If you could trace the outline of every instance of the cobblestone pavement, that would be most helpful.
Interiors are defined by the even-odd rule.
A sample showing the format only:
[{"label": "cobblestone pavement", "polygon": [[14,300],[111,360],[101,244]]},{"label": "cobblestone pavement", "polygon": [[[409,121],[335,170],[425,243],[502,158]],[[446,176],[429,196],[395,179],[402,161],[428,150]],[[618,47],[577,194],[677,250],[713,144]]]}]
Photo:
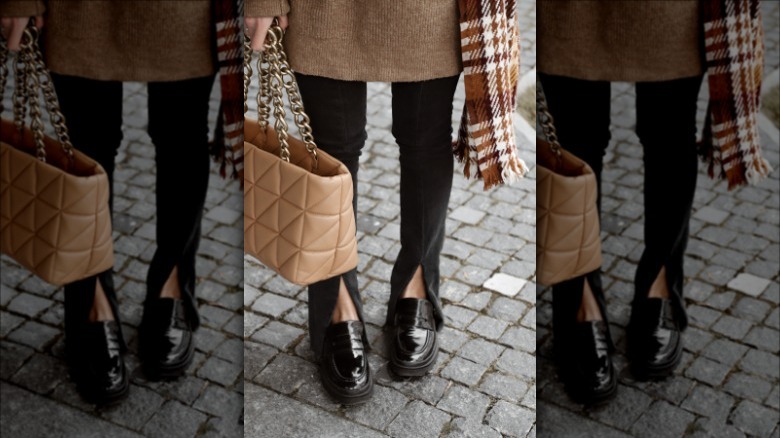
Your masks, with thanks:
[{"label": "cobblestone pavement", "polygon": [[[465,181],[457,164],[443,254],[441,292],[447,326],[440,332],[441,350],[436,369],[423,378],[395,380],[389,376],[384,355],[385,336],[382,332],[390,286],[390,272],[399,248],[398,149],[390,132],[390,90],[388,84],[369,84],[368,142],[362,156],[358,228],[360,258],[359,277],[371,346],[370,362],[377,381],[374,398],[362,407],[346,408],[332,402],[322,388],[309,345],[307,323],[307,300],[305,288],[291,286],[249,257],[245,258],[245,397],[246,437],[301,436],[389,436],[408,437],[535,436],[535,299],[532,279],[535,263],[535,174],[512,186],[484,192],[481,182]],[[534,146],[524,144],[522,157],[533,170]],[[452,123],[456,123],[463,104],[463,88],[457,94]],[[525,50],[531,32],[523,35]],[[533,3],[524,1],[520,6],[526,8]]]},{"label": "cobblestone pavement", "polygon": [[[141,373],[137,356],[137,327],[141,320],[147,267],[155,249],[154,150],[146,133],[146,88],[142,83],[125,84],[124,132],[125,138],[117,160],[114,225],[116,281],[124,332],[130,344],[130,353],[124,357],[132,375],[129,399],[114,408],[98,409],[82,401],[68,379],[64,361],[62,289],[47,285],[3,255],[0,261],[2,271],[0,293],[0,373],[2,436],[148,436],[193,437],[242,436],[243,426],[240,421],[243,393],[241,336],[243,324],[241,293],[243,245],[242,222],[243,197],[237,182],[222,181],[216,170],[212,172],[202,229],[203,236],[197,260],[198,284],[196,289],[203,325],[196,334],[196,357],[186,376],[174,382],[162,383],[148,382]],[[212,97],[212,121],[217,117],[218,85]],[[10,83],[5,96],[10,97]]]},{"label": "cobblestone pavement", "polygon": [[[625,327],[628,321],[633,290],[633,276],[643,247],[642,162],[642,151],[635,134],[634,90],[632,84],[613,84],[613,143],[606,157],[603,191],[604,280],[610,317],[618,351],[613,357],[620,372],[620,384],[617,398],[605,407],[588,410],[571,402],[556,377],[552,362],[551,321],[551,294],[549,289],[538,289],[539,310],[537,321],[539,356],[537,371],[539,393],[538,430],[539,437],[592,436],[730,436],[779,436],[780,402],[779,370],[780,326],[778,303],[780,299],[778,224],[780,220],[778,188],[779,145],[768,136],[763,137],[765,155],[776,170],[758,186],[728,191],[725,184],[713,181],[701,169],[691,225],[691,237],[685,263],[686,281],[685,292],[691,325],[683,336],[685,348],[682,363],[673,377],[663,382],[645,383],[634,381],[628,372],[625,356]],[[764,2],[763,9],[768,41],[767,72],[778,69],[780,2]],[[706,107],[706,90],[702,90],[701,115]]]}]

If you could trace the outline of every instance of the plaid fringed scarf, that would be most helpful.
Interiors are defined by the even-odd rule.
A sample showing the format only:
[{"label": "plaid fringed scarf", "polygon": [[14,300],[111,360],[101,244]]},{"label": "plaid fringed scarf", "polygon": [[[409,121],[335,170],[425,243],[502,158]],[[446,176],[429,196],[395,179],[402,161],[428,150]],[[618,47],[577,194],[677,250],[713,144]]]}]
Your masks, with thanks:
[{"label": "plaid fringed scarf", "polygon": [[758,0],[711,0],[703,2],[703,14],[706,60],[710,98],[700,150],[701,155],[707,164],[709,176],[727,179],[729,189],[746,184],[755,184],[772,171],[771,167],[761,155],[761,141],[758,124],[764,56],[763,32]]},{"label": "plaid fringed scarf", "polygon": [[244,99],[243,90],[243,8],[244,0],[214,0],[214,15],[216,27],[217,51],[221,90],[221,102],[216,131],[211,148],[212,155],[220,165],[220,172],[223,177],[227,175],[243,182],[243,103]]},{"label": "plaid fringed scarf", "polygon": [[461,46],[466,94],[466,101],[457,140],[453,144],[454,154],[464,165],[464,174],[467,178],[473,175],[484,180],[484,190],[503,183],[510,183],[522,177],[528,170],[524,162],[518,157],[514,133],[513,116],[515,109],[517,88],[519,76],[519,35],[516,0],[459,0],[461,40]]}]

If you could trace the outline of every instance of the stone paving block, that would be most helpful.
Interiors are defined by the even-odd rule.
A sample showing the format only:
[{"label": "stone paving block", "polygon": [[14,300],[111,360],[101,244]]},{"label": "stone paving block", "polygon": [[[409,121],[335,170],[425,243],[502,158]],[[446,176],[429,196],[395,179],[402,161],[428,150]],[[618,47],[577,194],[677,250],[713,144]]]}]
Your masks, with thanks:
[{"label": "stone paving block", "polygon": [[511,323],[516,322],[525,312],[527,308],[526,305],[521,302],[503,296],[495,299],[490,306],[487,312],[492,317]]},{"label": "stone paving block", "polygon": [[468,207],[464,206],[460,206],[453,211],[449,216],[451,218],[467,224],[475,225],[480,222],[485,215],[485,212]]},{"label": "stone paving block", "polygon": [[318,407],[326,410],[332,412],[338,411],[342,405],[332,399],[330,395],[326,391],[319,380],[314,380],[312,381],[307,381],[301,386],[296,394],[296,398],[307,402]]},{"label": "stone paving block", "polygon": [[429,375],[422,379],[416,379],[412,378],[400,380],[396,377],[389,379],[387,384],[411,398],[414,398],[425,402],[434,406],[440,400],[449,386],[453,383],[448,380],[435,375]]},{"label": "stone paving block", "polygon": [[299,339],[304,333],[302,329],[275,321],[271,321],[253,335],[252,334],[252,339],[271,345],[280,349],[285,349],[290,346],[293,342]]},{"label": "stone paving block", "polygon": [[390,435],[401,438],[422,438],[429,437],[434,438],[440,435],[444,427],[450,420],[451,416],[437,409],[418,401],[413,401],[407,405],[405,409],[398,415],[388,427],[387,431]]},{"label": "stone paving block", "polygon": [[469,309],[461,307],[449,305],[445,305],[443,309],[446,325],[449,326],[460,329],[464,329],[477,315],[477,313]]},{"label": "stone paving block", "polygon": [[677,437],[684,436],[689,426],[695,419],[694,415],[664,401],[655,401],[649,408],[629,430],[637,437]]},{"label": "stone paving block", "polygon": [[652,402],[652,399],[644,393],[632,388],[620,386],[614,400],[601,409],[593,411],[589,416],[604,423],[622,430],[628,430],[633,423],[648,409]]},{"label": "stone paving block", "polygon": [[522,327],[510,327],[501,337],[499,341],[501,343],[509,346],[515,349],[533,353],[536,351],[536,343],[534,342],[535,332]]},{"label": "stone paving block", "polygon": [[7,339],[29,346],[37,350],[42,351],[58,336],[60,335],[60,331],[46,325],[40,324],[34,321],[29,320],[8,335]]},{"label": "stone paving block", "polygon": [[196,436],[198,431],[208,418],[205,414],[182,404],[176,401],[167,401],[143,428],[143,433],[148,436],[189,437]]},{"label": "stone paving block", "polygon": [[750,322],[738,319],[728,315],[723,315],[712,327],[713,331],[737,340],[743,339],[750,329],[751,327]]},{"label": "stone paving block", "polygon": [[491,409],[487,417],[488,426],[489,425],[505,435],[526,436],[535,422],[535,417],[534,412],[524,408],[502,401],[498,401]]},{"label": "stone paving block", "polygon": [[376,385],[373,398],[367,403],[347,411],[346,416],[351,419],[378,430],[384,430],[405,406],[408,400],[404,395],[393,389]]},{"label": "stone paving block", "polygon": [[464,345],[457,353],[462,357],[477,363],[485,365],[489,365],[494,362],[503,351],[504,347],[498,345],[481,339],[473,339]]},{"label": "stone paving block", "polygon": [[450,423],[450,429],[446,436],[448,438],[501,438],[502,435],[494,429],[488,426],[483,425],[477,421],[461,418],[457,418]]},{"label": "stone paving block", "polygon": [[780,421],[780,412],[760,405],[748,400],[740,402],[730,416],[731,423],[738,429],[750,435],[759,436],[770,436],[771,431],[775,430]]},{"label": "stone paving block", "polygon": [[459,385],[453,385],[439,402],[437,408],[458,416],[477,421],[483,418],[490,402],[490,398],[476,391],[464,387]]},{"label": "stone paving block", "polygon": [[14,421],[3,421],[0,430],[2,436],[18,437],[27,436],[77,436],[87,431],[96,436],[123,438],[134,438],[143,436],[127,429],[84,412],[32,393],[13,385],[1,382],[0,387],[3,397],[0,406],[0,414],[5,420],[13,417]]},{"label": "stone paving block", "polygon": [[702,357],[695,359],[695,360],[691,366],[686,369],[685,376],[711,385],[714,387],[719,387],[731,369],[729,367],[709,359]]},{"label": "stone paving block", "polygon": [[269,293],[266,293],[257,298],[252,305],[252,309],[260,313],[274,318],[278,318],[285,312],[296,306],[296,301],[281,296]]},{"label": "stone paving block", "polygon": [[721,419],[726,417],[734,404],[734,398],[724,393],[716,391],[709,387],[699,384],[693,390],[680,407],[696,414],[715,419]]},{"label": "stone paving block", "polygon": [[40,394],[45,394],[49,393],[62,381],[67,378],[66,368],[63,362],[56,358],[50,356],[39,354],[35,354],[22,368],[11,377],[12,382]]},{"label": "stone paving block", "polygon": [[506,322],[482,315],[476,318],[468,327],[469,331],[485,338],[495,340],[499,339],[508,326]]},{"label": "stone paving block", "polygon": [[749,345],[755,346],[761,349],[772,352],[777,352],[780,345],[780,331],[764,327],[753,327],[745,339],[745,342]]},{"label": "stone paving block", "polygon": [[739,291],[754,297],[760,296],[761,294],[772,281],[758,277],[751,274],[741,273],[732,279],[728,284],[729,288]]},{"label": "stone paving block", "polygon": [[699,417],[695,423],[690,428],[691,432],[690,435],[692,437],[701,438],[717,436],[727,438],[744,438],[746,435],[732,426],[725,423],[725,420],[721,419],[712,419],[704,417]]},{"label": "stone paving block", "polygon": [[479,386],[480,391],[497,398],[505,400],[517,404],[523,397],[528,390],[528,385],[521,380],[499,373],[488,373]]},{"label": "stone paving block", "polygon": [[722,339],[717,339],[708,345],[702,352],[703,355],[714,360],[731,367],[743,356],[748,349],[745,345],[721,338]]},{"label": "stone paving block", "polygon": [[164,399],[156,393],[148,389],[139,386],[131,385],[128,398],[120,404],[113,408],[102,413],[103,417],[131,429],[140,430],[151,418],[158,410],[164,402]]},{"label": "stone paving block", "polygon": [[472,386],[478,383],[482,375],[488,368],[484,365],[478,364],[459,357],[454,357],[443,369],[441,372],[441,376],[464,384],[468,386]]},{"label": "stone paving block", "polygon": [[742,359],[739,364],[740,368],[746,371],[765,377],[772,379],[777,379],[780,372],[780,360],[777,355],[762,351],[753,349],[750,349]]},{"label": "stone paving block", "polygon": [[201,395],[193,405],[194,408],[206,413],[229,420],[238,418],[243,408],[243,395],[237,392],[228,390],[218,385],[208,384],[206,388]]},{"label": "stone paving block", "polygon": [[536,376],[536,361],[535,357],[529,354],[519,351],[508,349],[506,349],[495,365],[497,369],[512,375],[529,379],[534,379]]},{"label": "stone paving block", "polygon": [[23,323],[25,319],[4,311],[0,311],[0,336],[5,337],[12,331]]},{"label": "stone paving block", "polygon": [[10,303],[8,306],[8,310],[30,317],[34,317],[45,310],[54,303],[51,300],[27,293],[20,293]]},{"label": "stone paving block", "polygon": [[285,394],[290,394],[296,390],[304,382],[313,378],[318,372],[313,364],[297,357],[284,354],[279,354],[254,380],[258,383]]},{"label": "stone paving block", "polygon": [[485,288],[498,292],[504,295],[512,297],[516,295],[525,284],[525,280],[501,273],[499,273],[492,276],[489,280],[484,283]]},{"label": "stone paving block", "polygon": [[223,386],[229,386],[233,384],[238,376],[242,372],[241,368],[236,367],[234,363],[225,360],[215,356],[208,358],[201,368],[197,372],[197,376],[220,384]]},{"label": "stone paving block", "polygon": [[730,375],[723,388],[730,393],[740,398],[749,399],[759,402],[763,401],[771,391],[771,387],[770,383],[763,379],[749,374],[741,373],[737,372]]}]

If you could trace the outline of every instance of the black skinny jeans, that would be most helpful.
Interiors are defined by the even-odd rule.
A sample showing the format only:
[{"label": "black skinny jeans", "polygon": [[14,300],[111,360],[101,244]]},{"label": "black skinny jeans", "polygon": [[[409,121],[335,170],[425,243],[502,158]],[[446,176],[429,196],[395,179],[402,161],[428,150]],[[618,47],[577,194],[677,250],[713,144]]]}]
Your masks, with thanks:
[{"label": "black skinny jeans", "polygon": [[[419,82],[392,83],[392,132],[400,149],[401,247],[391,275],[387,320],[390,325],[393,321],[396,302],[419,266],[422,266],[428,298],[434,306],[437,325],[441,326],[443,318],[438,294],[439,284],[439,258],[445,236],[445,222],[453,175],[453,155],[451,147],[451,117],[458,76]],[[315,140],[320,148],[343,162],[352,174],[354,192],[353,207],[357,214],[359,157],[366,141],[367,86],[365,82],[345,81],[301,74],[296,74],[305,108],[310,117]],[[362,309],[357,279],[357,270],[353,269],[345,274],[310,285],[308,291],[310,336],[312,349],[317,357],[321,356],[325,331],[330,324],[339,289],[339,278],[343,279],[362,320]]]},{"label": "black skinny jeans", "polygon": [[[195,258],[200,236],[201,222],[209,176],[208,125],[209,98],[214,76],[171,82],[152,82],[148,84],[148,107],[149,119],[148,132],[155,146],[156,158],[157,247],[148,271],[146,304],[159,297],[163,285],[174,267],[178,265],[179,281],[190,324],[193,329],[198,328],[199,320],[194,294],[195,278]],[[53,81],[74,146],[100,163],[107,173],[111,186],[111,207],[113,212],[113,177],[115,166],[115,157],[122,140],[122,108],[123,84],[118,81],[101,81],[71,76],[53,74]],[[119,321],[118,304],[112,276],[113,270],[109,270],[98,275],[65,285],[65,316],[66,340],[86,321],[93,304],[96,278],[101,282],[115,317]]]},{"label": "black skinny jeans", "polygon": [[[688,325],[683,300],[683,261],[689,233],[689,224],[697,177],[696,124],[697,97],[702,80],[700,76],[668,81],[636,83],[637,134],[644,150],[644,192],[645,214],[644,229],[645,247],[635,274],[635,291],[632,307],[632,315],[641,310],[650,288],[662,267],[666,267],[667,282],[679,326],[683,329]],[[601,177],[604,155],[610,140],[610,82],[590,81],[540,74],[540,78],[562,147],[584,160],[593,168],[599,182],[599,211],[601,207]],[[553,287],[553,325],[556,339],[565,338],[581,303],[584,278],[588,279],[605,320],[608,320],[599,270],[584,276],[567,281]]]}]

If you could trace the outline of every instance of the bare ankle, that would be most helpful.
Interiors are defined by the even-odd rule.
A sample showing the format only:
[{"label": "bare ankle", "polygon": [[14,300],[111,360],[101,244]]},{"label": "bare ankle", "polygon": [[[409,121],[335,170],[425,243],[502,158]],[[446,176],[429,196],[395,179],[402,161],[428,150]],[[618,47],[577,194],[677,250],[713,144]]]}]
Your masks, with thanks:
[{"label": "bare ankle", "polygon": [[648,294],[648,298],[669,298],[669,291],[668,286],[665,266],[663,266],[660,271],[650,288]]},{"label": "bare ankle", "polygon": [[359,319],[356,308],[342,278],[340,281],[339,292],[336,304],[332,316],[332,322],[335,323],[358,320]]},{"label": "bare ankle", "polygon": [[93,305],[90,311],[88,319],[90,322],[109,321],[115,320],[111,306],[106,296],[100,281],[96,279],[96,284],[94,296]]},{"label": "bare ankle", "polygon": [[164,284],[160,293],[160,298],[168,298],[181,299],[181,292],[178,275],[178,266],[174,266],[169,276]]},{"label": "bare ankle", "polygon": [[425,299],[427,298],[426,289],[422,266],[418,266],[418,267],[409,283],[407,285],[401,297],[404,298],[410,298]]},{"label": "bare ankle", "polygon": [[587,279],[585,279],[584,282],[581,304],[577,314],[577,322],[598,321],[603,320],[598,302],[595,297]]}]

